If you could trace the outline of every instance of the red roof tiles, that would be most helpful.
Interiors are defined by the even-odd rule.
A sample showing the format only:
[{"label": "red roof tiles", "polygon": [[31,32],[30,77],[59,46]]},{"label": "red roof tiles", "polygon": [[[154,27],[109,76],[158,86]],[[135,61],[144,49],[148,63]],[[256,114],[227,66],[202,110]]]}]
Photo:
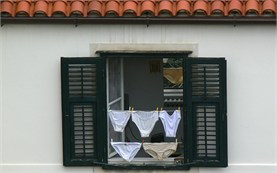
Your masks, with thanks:
[{"label": "red roof tiles", "polygon": [[85,18],[92,17],[111,17],[115,16],[132,17],[160,17],[167,16],[165,17],[178,16],[231,16],[235,15],[240,16],[258,16],[256,17],[265,16],[276,16],[276,0],[1,0],[1,16],[10,17],[47,17],[69,17],[76,16]]}]

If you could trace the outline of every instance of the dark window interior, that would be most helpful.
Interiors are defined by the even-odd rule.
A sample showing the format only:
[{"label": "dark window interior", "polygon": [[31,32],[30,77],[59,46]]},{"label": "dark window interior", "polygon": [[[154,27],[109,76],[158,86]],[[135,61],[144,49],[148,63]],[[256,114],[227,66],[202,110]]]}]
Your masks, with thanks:
[{"label": "dark window interior", "polygon": [[[149,111],[159,109],[167,110],[169,114],[172,114],[174,110],[183,108],[183,58],[146,58],[130,58],[126,59],[114,58],[110,58],[108,63],[109,69],[109,92],[110,98],[117,94],[118,96],[109,101],[113,100],[119,97],[120,84],[116,84],[123,76],[124,99],[124,109],[128,111],[131,107],[137,110]],[[165,162],[174,164],[175,161],[184,157],[184,152],[183,115],[179,125],[176,138],[169,137],[165,137],[164,127],[159,119],[149,137],[142,138],[138,129],[134,122],[130,119],[125,129],[124,136],[121,136],[122,133],[114,132],[111,123],[109,123],[110,132],[109,136],[110,140],[107,142],[109,143],[111,139],[115,141],[136,142],[173,142],[178,141],[178,146],[177,151],[170,156],[169,159],[165,159]],[[153,161],[155,160],[141,148],[134,160],[137,158],[149,158]],[[114,104],[110,109],[115,109],[122,110],[122,107],[118,101],[118,104]],[[110,155],[110,161],[116,160],[113,158],[119,158],[118,154],[115,153]],[[110,152],[113,152],[113,148],[109,146]],[[122,70],[123,74],[120,74],[120,67]],[[120,65],[120,61],[122,61],[122,68]],[[111,81],[117,79],[117,82]],[[164,162],[158,161],[162,163]]]}]

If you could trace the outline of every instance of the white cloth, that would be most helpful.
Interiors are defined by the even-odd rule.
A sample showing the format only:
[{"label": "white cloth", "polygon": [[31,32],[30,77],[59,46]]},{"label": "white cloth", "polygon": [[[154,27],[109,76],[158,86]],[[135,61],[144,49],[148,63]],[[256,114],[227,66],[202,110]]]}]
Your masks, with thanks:
[{"label": "white cloth", "polygon": [[179,123],[181,119],[180,111],[179,110],[175,110],[172,115],[169,115],[166,110],[165,112],[164,109],[162,112],[161,110],[159,116],[161,120],[164,127],[165,133],[167,138],[168,137],[176,137],[176,133],[178,128]]},{"label": "white cloth", "polygon": [[136,111],[132,112],[132,121],[135,123],[139,130],[141,134],[141,137],[149,137],[149,136],[155,125],[158,120],[158,111]]},{"label": "white cloth", "polygon": [[121,132],[123,132],[127,123],[129,119],[131,114],[130,115],[130,111],[123,111],[109,110],[108,113],[108,115],[111,121],[111,123],[114,129],[114,131]]},{"label": "white cloth", "polygon": [[111,142],[112,147],[113,147],[118,154],[125,160],[129,162],[133,160],[133,159],[136,155],[140,149],[141,147],[141,143],[135,142]]}]

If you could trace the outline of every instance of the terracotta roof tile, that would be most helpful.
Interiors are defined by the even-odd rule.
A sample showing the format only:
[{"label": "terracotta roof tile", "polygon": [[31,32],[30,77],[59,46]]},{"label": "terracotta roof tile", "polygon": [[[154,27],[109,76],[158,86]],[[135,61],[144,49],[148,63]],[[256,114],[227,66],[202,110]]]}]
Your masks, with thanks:
[{"label": "terracotta roof tile", "polygon": [[126,16],[130,16],[130,17],[134,16],[138,16],[138,3],[135,1],[126,1],[125,3],[124,1],[123,10],[123,15]]},{"label": "terracotta roof tile", "polygon": [[208,3],[206,0],[198,0],[194,2],[193,3],[193,14],[196,15],[200,14],[207,15],[209,14]]},{"label": "terracotta roof tile", "polygon": [[218,15],[223,16],[225,13],[225,2],[220,0],[216,0],[212,2],[210,7],[211,9],[210,14],[213,15]]},{"label": "terracotta roof tile", "polygon": [[153,0],[148,0],[140,2],[141,4],[140,3],[141,7],[140,12],[141,12],[141,16],[154,16],[155,14],[155,1]]},{"label": "terracotta roof tile", "polygon": [[47,16],[48,14],[48,2],[46,1],[41,0],[41,1],[36,2],[34,6],[34,16],[37,16],[41,14]]},{"label": "terracotta roof tile", "polygon": [[276,15],[276,0],[275,1],[273,0],[265,0],[262,4],[262,13],[263,15],[267,13],[269,14],[273,14],[272,13]]},{"label": "terracotta roof tile", "polygon": [[231,16],[235,15],[240,16],[258,16],[256,17],[265,16],[276,16],[276,0],[1,0],[1,16],[10,17],[43,17],[64,17],[66,18],[76,16],[85,18],[94,17],[117,17],[115,16],[124,17],[160,17],[167,16],[165,17],[186,16]]},{"label": "terracotta roof tile", "polygon": [[244,5],[242,1],[240,0],[231,0],[228,5],[228,14],[231,15],[239,14],[240,15],[244,15],[243,5]]},{"label": "terracotta roof tile", "polygon": [[189,1],[185,0],[181,0],[177,2],[176,5],[176,14],[178,15],[182,15],[182,14],[187,16],[191,15],[191,5]]},{"label": "terracotta roof tile", "polygon": [[256,0],[248,0],[245,5],[246,5],[245,10],[245,14],[247,15],[252,13],[258,15],[259,15],[259,2]]}]

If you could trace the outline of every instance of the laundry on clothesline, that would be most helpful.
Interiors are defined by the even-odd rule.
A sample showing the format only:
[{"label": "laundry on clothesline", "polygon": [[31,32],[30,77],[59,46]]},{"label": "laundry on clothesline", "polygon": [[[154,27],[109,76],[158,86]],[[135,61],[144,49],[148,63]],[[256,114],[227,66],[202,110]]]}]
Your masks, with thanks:
[{"label": "laundry on clothesline", "polygon": [[134,158],[140,149],[141,147],[141,143],[135,142],[111,142],[112,147],[113,147],[118,154],[125,160],[129,162],[131,162]]},{"label": "laundry on clothesline", "polygon": [[108,111],[108,115],[110,119],[112,125],[114,129],[114,131],[119,132],[123,132],[130,118],[130,116],[132,116],[132,120],[136,125],[139,131],[140,131],[141,137],[149,137],[150,134],[154,128],[155,125],[159,118],[160,118],[161,121],[163,125],[166,137],[176,137],[177,130],[181,119],[181,114],[180,109],[178,110],[174,110],[174,112],[170,115],[166,110],[156,111],[130,111],[110,110]]},{"label": "laundry on clothesline", "polygon": [[169,115],[167,111],[160,111],[159,116],[164,127],[164,132],[165,130],[166,137],[176,137],[176,133],[178,128],[179,123],[181,119],[181,115],[179,110],[175,110],[172,115]]},{"label": "laundry on clothesline", "polygon": [[149,137],[149,136],[153,129],[155,125],[159,118],[158,111],[132,111],[132,121],[135,123],[139,130],[141,135],[141,137]]},{"label": "laundry on clothesline", "polygon": [[154,158],[159,160],[163,160],[168,157],[175,152],[176,152],[178,143],[176,142],[165,142],[161,143],[142,143],[144,151]]},{"label": "laundry on clothesline", "polygon": [[109,110],[108,113],[108,115],[111,121],[111,123],[114,129],[114,131],[119,132],[123,132],[128,121],[129,121],[130,115],[131,117],[130,111],[121,111],[113,110]]}]

